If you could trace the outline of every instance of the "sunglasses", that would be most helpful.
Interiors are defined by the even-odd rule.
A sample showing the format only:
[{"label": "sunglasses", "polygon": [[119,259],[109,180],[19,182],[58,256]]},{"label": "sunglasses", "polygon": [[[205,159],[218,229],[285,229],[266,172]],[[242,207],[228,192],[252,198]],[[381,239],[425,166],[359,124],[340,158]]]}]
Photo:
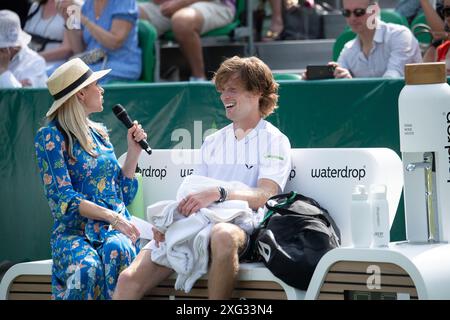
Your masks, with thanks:
[{"label": "sunglasses", "polygon": [[342,15],[347,18],[348,18],[351,16],[352,12],[355,17],[360,17],[365,15],[366,13],[366,9],[362,8],[357,8],[352,11],[348,9],[343,9],[342,11]]},{"label": "sunglasses", "polygon": [[450,15],[450,7],[444,7],[442,10],[442,12],[445,17],[449,17]]}]

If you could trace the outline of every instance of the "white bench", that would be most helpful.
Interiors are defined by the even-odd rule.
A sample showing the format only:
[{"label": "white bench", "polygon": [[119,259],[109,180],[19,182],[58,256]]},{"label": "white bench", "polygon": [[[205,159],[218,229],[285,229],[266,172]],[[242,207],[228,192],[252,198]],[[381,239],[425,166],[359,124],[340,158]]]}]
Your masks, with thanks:
[{"label": "white bench", "polygon": [[[352,187],[356,184],[369,185],[375,183],[387,184],[388,190],[388,199],[390,210],[390,223],[392,224],[397,208],[403,185],[402,161],[394,151],[384,148],[364,148],[352,149],[340,148],[338,149],[292,149],[292,170],[285,191],[296,191],[315,199],[330,212],[340,229],[342,246],[351,245],[350,222],[349,217]],[[156,201],[174,199],[177,188],[185,176],[192,173],[198,154],[198,150],[174,150],[153,150],[151,157],[143,152],[139,160],[139,166],[142,170],[143,178],[144,208]],[[31,298],[49,298],[50,289],[51,260],[17,264],[7,271],[0,285],[0,299]],[[274,276],[262,263],[242,263],[238,277],[238,282],[233,298],[270,298],[304,299],[306,292],[293,288]],[[199,280],[189,294],[173,289],[174,276],[148,294],[146,298],[207,298],[206,276]],[[118,159],[123,162],[125,154]]]}]

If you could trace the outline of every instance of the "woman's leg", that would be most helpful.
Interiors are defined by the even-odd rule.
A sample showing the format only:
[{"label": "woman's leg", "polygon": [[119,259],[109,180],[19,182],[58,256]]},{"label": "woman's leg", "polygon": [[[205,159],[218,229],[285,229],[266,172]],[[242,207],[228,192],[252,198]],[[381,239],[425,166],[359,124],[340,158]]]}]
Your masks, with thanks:
[{"label": "woman's leg", "polygon": [[130,239],[120,232],[114,232],[109,235],[102,246],[98,250],[100,256],[101,256],[104,266],[105,274],[104,278],[105,282],[104,287],[104,295],[106,299],[111,299],[115,289],[120,272],[128,267],[136,257],[136,249]]},{"label": "woman's leg", "polygon": [[75,236],[62,236],[53,243],[52,250],[53,265],[52,274],[52,298],[56,299],[75,300],[101,299],[105,297],[103,295],[104,275],[103,264],[96,250],[83,237]]}]

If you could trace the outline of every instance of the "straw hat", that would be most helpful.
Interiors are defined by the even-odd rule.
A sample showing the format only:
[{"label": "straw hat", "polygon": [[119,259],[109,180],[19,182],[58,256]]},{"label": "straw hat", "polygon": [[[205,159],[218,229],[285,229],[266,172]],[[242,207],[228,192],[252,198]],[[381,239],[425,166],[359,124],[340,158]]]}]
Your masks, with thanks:
[{"label": "straw hat", "polygon": [[0,48],[15,47],[26,47],[31,40],[31,36],[25,32],[21,28],[20,19],[18,15],[14,12],[9,10],[0,10]]},{"label": "straw hat", "polygon": [[75,58],[65,63],[56,69],[48,79],[47,84],[49,90],[55,101],[50,108],[46,115],[48,117],[54,113],[60,106],[78,91],[99,79],[111,71],[111,69],[109,69],[93,72],[80,58]]}]

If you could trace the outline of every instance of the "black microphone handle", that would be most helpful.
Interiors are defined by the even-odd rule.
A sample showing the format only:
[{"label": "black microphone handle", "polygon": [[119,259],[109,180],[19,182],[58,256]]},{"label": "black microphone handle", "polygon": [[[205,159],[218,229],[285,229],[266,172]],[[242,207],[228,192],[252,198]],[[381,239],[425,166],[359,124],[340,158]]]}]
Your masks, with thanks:
[{"label": "black microphone handle", "polygon": [[152,154],[152,150],[148,144],[146,140],[143,139],[138,142],[142,149],[146,151],[147,153],[147,154],[151,155]]},{"label": "black microphone handle", "polygon": [[[117,108],[121,111],[114,110],[114,112],[116,116],[128,129],[132,127],[134,124],[130,118],[125,108],[119,104],[113,108]],[[138,141],[138,143],[144,151],[145,150],[150,156],[152,154],[152,150],[149,145],[147,141],[145,139]]]},{"label": "black microphone handle", "polygon": [[[120,120],[123,122],[123,123],[128,129],[132,127],[134,124],[126,112],[124,116],[123,114]],[[150,155],[152,154],[152,150],[145,139],[141,140],[138,143],[141,147],[144,150]]]}]

